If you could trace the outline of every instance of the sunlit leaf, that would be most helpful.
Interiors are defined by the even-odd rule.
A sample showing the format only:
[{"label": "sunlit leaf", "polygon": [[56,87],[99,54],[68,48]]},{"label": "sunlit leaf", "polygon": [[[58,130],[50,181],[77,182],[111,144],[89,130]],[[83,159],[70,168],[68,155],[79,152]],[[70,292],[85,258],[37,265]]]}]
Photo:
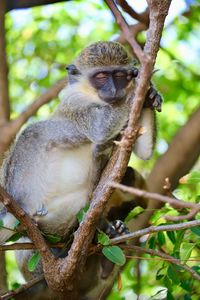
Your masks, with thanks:
[{"label": "sunlit leaf", "polygon": [[33,272],[36,268],[40,260],[40,255],[38,251],[36,251],[28,261],[28,270],[31,272]]},{"label": "sunlit leaf", "polygon": [[136,206],[128,215],[125,220],[125,222],[127,222],[136,217],[137,216],[139,216],[144,210],[142,207],[138,206]]},{"label": "sunlit leaf", "polygon": [[90,205],[88,204],[90,203],[86,204],[84,208],[83,208],[78,212],[76,216],[79,223],[81,223],[83,220],[88,210]]},{"label": "sunlit leaf", "polygon": [[183,262],[186,263],[187,261],[190,257],[193,249],[194,249],[195,245],[194,243],[183,242],[181,245],[180,252],[180,257]]},{"label": "sunlit leaf", "polygon": [[125,255],[124,254],[122,250],[117,246],[106,246],[108,247],[103,247],[102,252],[107,259],[116,264],[120,266],[124,265],[126,261]]},{"label": "sunlit leaf", "polygon": [[108,235],[103,232],[102,232],[98,234],[98,243],[102,245],[106,246],[110,244],[110,239]]}]

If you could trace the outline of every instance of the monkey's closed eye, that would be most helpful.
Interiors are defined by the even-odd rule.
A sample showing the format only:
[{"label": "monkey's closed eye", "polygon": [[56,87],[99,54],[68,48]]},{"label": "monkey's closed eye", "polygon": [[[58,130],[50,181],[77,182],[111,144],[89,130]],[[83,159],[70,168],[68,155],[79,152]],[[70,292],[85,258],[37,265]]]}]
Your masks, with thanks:
[{"label": "monkey's closed eye", "polygon": [[109,76],[109,74],[102,72],[100,73],[95,74],[95,76],[93,77],[96,82],[96,84],[100,85],[98,84],[103,85],[105,83],[106,83],[107,80]]},{"label": "monkey's closed eye", "polygon": [[124,72],[119,71],[114,73],[114,77],[118,78],[122,78],[126,77],[127,74]]},{"label": "monkey's closed eye", "polygon": [[99,73],[95,75],[95,79],[103,79],[108,77],[108,74],[106,73],[100,72],[102,73]]}]

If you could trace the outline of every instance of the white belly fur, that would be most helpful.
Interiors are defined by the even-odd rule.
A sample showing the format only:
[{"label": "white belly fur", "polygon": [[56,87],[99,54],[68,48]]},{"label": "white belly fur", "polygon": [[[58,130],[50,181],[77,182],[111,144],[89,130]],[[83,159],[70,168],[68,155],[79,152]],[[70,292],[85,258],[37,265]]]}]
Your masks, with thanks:
[{"label": "white belly fur", "polygon": [[62,149],[56,148],[51,151],[48,158],[48,166],[45,173],[46,177],[44,185],[46,186],[43,200],[41,201],[47,211],[47,214],[43,216],[36,216],[35,218],[40,225],[42,230],[52,233],[62,234],[64,230],[65,235],[73,225],[76,220],[76,214],[85,206],[88,201],[88,194],[91,186],[92,160],[92,144],[88,144],[72,150],[66,149]]}]

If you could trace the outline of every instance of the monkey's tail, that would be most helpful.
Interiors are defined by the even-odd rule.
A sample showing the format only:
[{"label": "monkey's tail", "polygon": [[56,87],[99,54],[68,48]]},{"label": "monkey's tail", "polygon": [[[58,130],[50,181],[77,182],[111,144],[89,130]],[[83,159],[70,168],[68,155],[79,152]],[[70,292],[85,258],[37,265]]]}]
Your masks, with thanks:
[{"label": "monkey's tail", "polygon": [[16,224],[17,220],[12,214],[5,212],[1,212],[0,210],[0,221],[2,221],[1,224],[2,222],[0,229],[0,244],[4,244],[15,232],[14,233],[14,228]]}]

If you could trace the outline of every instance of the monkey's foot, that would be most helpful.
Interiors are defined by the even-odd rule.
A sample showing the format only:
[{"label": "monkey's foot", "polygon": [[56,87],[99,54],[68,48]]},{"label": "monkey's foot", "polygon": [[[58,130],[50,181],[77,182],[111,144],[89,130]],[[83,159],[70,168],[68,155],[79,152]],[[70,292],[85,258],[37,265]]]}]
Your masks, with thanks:
[{"label": "monkey's foot", "polygon": [[125,224],[120,220],[115,220],[115,221],[108,223],[106,228],[105,233],[111,238],[118,237],[116,236],[121,236],[125,234],[129,233],[129,231]]},{"label": "monkey's foot", "polygon": [[161,108],[163,100],[161,95],[158,92],[153,86],[151,86],[148,91],[146,97],[144,104],[144,107],[147,108],[154,108],[159,112],[161,112]]}]

